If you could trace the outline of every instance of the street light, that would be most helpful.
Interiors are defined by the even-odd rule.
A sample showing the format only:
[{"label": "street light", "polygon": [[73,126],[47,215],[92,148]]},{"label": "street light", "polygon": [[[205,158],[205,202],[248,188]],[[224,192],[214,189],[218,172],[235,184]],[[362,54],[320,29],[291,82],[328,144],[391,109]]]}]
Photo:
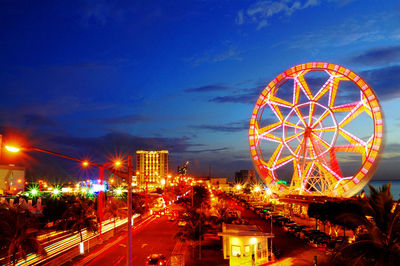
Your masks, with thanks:
[{"label": "street light", "polygon": [[[102,232],[103,212],[103,204],[104,192],[103,194],[104,186],[103,182],[104,180],[104,171],[105,167],[113,164],[118,167],[119,166],[121,165],[121,161],[119,160],[118,160],[114,162],[107,162],[105,163],[101,166],[99,166],[100,174],[99,173],[100,178],[98,181],[99,185],[100,183],[101,188],[99,192],[97,203],[98,203],[98,207],[99,227],[99,236],[101,240],[102,238]],[[82,164],[83,166],[87,166],[91,164],[85,160]]]},{"label": "street light", "polygon": [[6,145],[5,147],[7,151],[14,152],[15,153],[20,151],[20,148],[16,147],[8,146]]}]

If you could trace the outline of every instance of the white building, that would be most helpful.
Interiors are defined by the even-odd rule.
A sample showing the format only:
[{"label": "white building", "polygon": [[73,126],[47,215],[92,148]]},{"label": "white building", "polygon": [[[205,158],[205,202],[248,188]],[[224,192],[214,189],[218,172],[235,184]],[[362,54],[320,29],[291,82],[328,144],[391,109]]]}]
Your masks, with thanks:
[{"label": "white building", "polygon": [[269,242],[275,236],[270,233],[264,233],[260,228],[255,225],[241,225],[223,224],[223,231],[217,235],[223,236],[223,245],[224,259],[229,259],[231,266],[245,266],[262,265],[270,261],[271,255],[271,247],[269,246]]}]

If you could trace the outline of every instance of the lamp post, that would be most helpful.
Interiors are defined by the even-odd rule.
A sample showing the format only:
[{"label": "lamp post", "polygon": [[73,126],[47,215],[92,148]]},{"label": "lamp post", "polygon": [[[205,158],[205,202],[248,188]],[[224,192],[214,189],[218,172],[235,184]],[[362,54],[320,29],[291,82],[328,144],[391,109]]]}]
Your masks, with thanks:
[{"label": "lamp post", "polygon": [[128,193],[127,199],[128,201],[128,238],[127,261],[127,265],[130,266],[132,265],[132,177],[133,169],[132,162],[133,164],[133,159],[132,155],[128,155],[128,173],[127,171]]},{"label": "lamp post", "polygon": [[[105,163],[101,166],[99,166],[99,171],[100,183],[101,189],[100,189],[97,201],[97,210],[99,221],[99,238],[102,239],[102,230],[103,214],[103,210],[104,194],[103,190],[104,186],[104,171],[107,165],[108,166],[113,164],[118,167],[121,163],[119,160],[115,162],[107,162]],[[84,166],[88,166],[90,163],[86,161],[82,163]]]}]

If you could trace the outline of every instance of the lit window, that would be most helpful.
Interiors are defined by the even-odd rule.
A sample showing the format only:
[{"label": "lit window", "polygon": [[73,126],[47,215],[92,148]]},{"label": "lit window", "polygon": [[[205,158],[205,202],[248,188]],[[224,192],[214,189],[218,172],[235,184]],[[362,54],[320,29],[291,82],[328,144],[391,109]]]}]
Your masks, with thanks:
[{"label": "lit window", "polygon": [[231,251],[232,256],[239,257],[241,256],[241,247],[239,246],[232,245],[231,250],[232,248],[232,253]]},{"label": "lit window", "polygon": [[244,252],[243,256],[246,257],[246,256],[250,256],[250,246],[249,245],[245,245],[244,248]]}]

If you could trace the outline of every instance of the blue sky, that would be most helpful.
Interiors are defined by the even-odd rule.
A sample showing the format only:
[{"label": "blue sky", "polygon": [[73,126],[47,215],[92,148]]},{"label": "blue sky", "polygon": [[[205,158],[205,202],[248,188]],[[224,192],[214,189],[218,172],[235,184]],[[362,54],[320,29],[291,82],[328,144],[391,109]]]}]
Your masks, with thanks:
[{"label": "blue sky", "polygon": [[[375,179],[398,179],[400,152],[400,115],[397,110],[400,102],[400,5],[397,1],[348,0],[262,1],[24,1],[0,0],[0,86],[1,90],[0,125],[5,136],[9,136],[16,131],[28,138],[33,145],[76,156],[90,156],[99,162],[104,162],[107,155],[117,152],[134,153],[136,149],[166,149],[170,150],[171,170],[175,171],[177,165],[190,161],[189,174],[208,175],[210,164],[212,174],[222,177],[233,177],[236,170],[253,168],[249,154],[247,134],[251,112],[261,91],[276,75],[297,64],[313,61],[326,61],[342,65],[361,75],[372,87],[380,100],[386,119],[386,148]],[[79,168],[46,156],[32,154],[37,163],[31,167],[43,175],[81,175]],[[43,166],[44,159],[51,162]]]}]

